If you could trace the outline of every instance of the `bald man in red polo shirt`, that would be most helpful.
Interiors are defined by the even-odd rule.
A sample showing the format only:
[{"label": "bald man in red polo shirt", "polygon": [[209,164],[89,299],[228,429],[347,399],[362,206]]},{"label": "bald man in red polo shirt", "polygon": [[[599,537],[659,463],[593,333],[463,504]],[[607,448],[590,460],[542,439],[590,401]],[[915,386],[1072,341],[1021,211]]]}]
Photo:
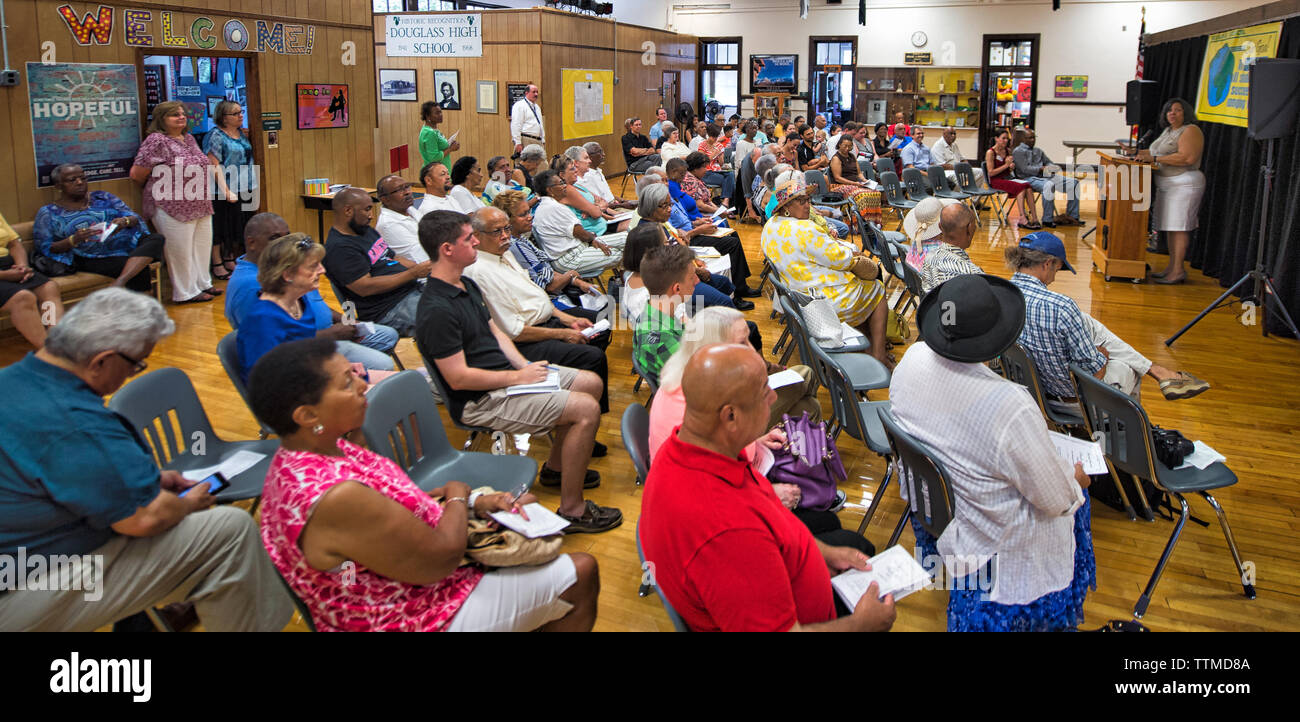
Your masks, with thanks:
[{"label": "bald man in red polo shirt", "polygon": [[766,432],[769,408],[774,399],[763,360],[750,346],[716,345],[699,350],[687,365],[682,383],[686,406],[683,423],[665,442],[652,463],[642,507],[640,534],[646,560],[653,564],[655,580],[687,625],[695,631],[887,631],[896,617],[892,595],[880,601],[874,583],[851,614],[837,619],[830,575],[851,568],[868,569],[867,558],[855,548],[823,546],[779,500],[768,481],[752,468],[742,449]]}]

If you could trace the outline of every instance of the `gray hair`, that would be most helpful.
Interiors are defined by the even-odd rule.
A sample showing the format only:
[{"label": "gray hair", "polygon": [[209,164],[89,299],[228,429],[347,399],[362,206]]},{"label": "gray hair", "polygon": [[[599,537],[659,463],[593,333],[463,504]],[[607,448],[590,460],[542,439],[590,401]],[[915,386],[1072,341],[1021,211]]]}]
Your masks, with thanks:
[{"label": "gray hair", "polygon": [[678,349],[663,365],[660,375],[660,387],[671,389],[679,387],[687,364],[696,352],[707,346],[720,343],[729,343],[733,327],[739,322],[745,322],[745,316],[734,307],[722,306],[712,306],[700,310],[687,322]]},{"label": "gray hair", "polygon": [[664,177],[666,179],[667,174],[663,166],[651,166],[644,171],[644,175],[656,175]]},{"label": "gray hair", "polygon": [[584,144],[582,148],[587,151],[589,155],[597,151],[603,153],[603,147],[598,142],[592,141]]},{"label": "gray hair", "polygon": [[761,178],[765,176],[766,172],[772,168],[777,163],[776,158],[772,155],[762,155],[754,164],[756,176]]},{"label": "gray hair", "polygon": [[663,178],[656,174],[647,173],[637,180],[635,188],[638,198],[644,189],[654,185],[664,184]]},{"label": "gray hair", "polygon": [[487,231],[489,227],[488,225],[491,219],[499,214],[500,216],[508,219],[509,217],[505,212],[494,206],[481,207],[468,214],[471,227],[476,232],[482,233]]},{"label": "gray hair", "polygon": [[580,160],[581,156],[588,152],[581,146],[572,146],[563,151],[564,156],[576,162]]},{"label": "gray hair", "polygon": [[50,176],[51,181],[55,183],[60,183],[66,169],[74,167],[80,167],[78,163],[72,162],[64,163],[58,165],[51,171]]},{"label": "gray hair", "polygon": [[793,170],[793,168],[790,164],[782,163],[777,163],[764,174],[764,185],[769,189],[775,189],[776,182],[779,176],[788,171]]},{"label": "gray hair", "polygon": [[650,219],[657,210],[659,205],[669,196],[669,190],[666,184],[656,183],[650,185],[643,189],[638,191],[638,200],[637,213],[643,219]]},{"label": "gray hair", "polygon": [[524,147],[520,153],[520,160],[534,161],[544,161],[546,157],[546,152],[542,145],[535,144],[531,144]]},{"label": "gray hair", "polygon": [[80,365],[86,364],[96,355],[106,351],[116,351],[138,359],[161,339],[174,333],[175,325],[158,302],[151,297],[121,288],[109,288],[94,292],[78,303],[50,331],[44,348],[53,355]]}]

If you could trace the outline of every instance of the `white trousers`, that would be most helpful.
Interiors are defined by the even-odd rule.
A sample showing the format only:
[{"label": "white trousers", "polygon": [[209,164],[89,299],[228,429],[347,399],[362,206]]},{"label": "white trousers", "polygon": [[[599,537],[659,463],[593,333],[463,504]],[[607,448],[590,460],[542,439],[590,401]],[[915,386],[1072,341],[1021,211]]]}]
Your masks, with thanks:
[{"label": "white trousers", "polygon": [[1110,356],[1106,366],[1103,381],[1131,396],[1139,397],[1142,378],[1150,369],[1152,362],[1138,352],[1090,315],[1085,313],[1084,318],[1086,327],[1093,339],[1094,345],[1104,347]]},{"label": "white trousers", "polygon": [[191,299],[212,286],[211,276],[212,220],[211,215],[195,221],[185,222],[177,220],[158,208],[152,220],[156,231],[164,235],[166,239],[164,250],[168,273],[172,286],[172,301],[177,302]]}]

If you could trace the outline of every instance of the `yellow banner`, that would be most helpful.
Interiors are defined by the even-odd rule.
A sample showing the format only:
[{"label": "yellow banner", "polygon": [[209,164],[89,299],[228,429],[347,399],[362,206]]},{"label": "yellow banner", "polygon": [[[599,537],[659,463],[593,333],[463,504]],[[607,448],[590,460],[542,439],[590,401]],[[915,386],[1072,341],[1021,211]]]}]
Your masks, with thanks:
[{"label": "yellow banner", "polygon": [[1249,69],[1255,59],[1276,57],[1282,22],[1274,22],[1216,34],[1209,36],[1199,85],[1196,113],[1199,120],[1246,127],[1248,123]]},{"label": "yellow banner", "polygon": [[613,115],[612,110],[614,74],[611,70],[562,69],[562,139],[567,140],[612,134],[613,130]]}]

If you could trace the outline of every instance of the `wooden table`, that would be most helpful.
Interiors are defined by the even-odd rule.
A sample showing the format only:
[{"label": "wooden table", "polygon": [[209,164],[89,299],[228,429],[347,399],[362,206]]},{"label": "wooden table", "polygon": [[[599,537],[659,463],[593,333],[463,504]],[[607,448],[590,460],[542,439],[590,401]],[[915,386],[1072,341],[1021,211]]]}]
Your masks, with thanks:
[{"label": "wooden table", "polygon": [[1099,141],[1090,141],[1064,140],[1060,142],[1072,151],[1073,155],[1072,166],[1078,166],[1078,155],[1084,150],[1091,149],[1119,151],[1124,144],[1120,141],[1113,141],[1109,142]]}]

